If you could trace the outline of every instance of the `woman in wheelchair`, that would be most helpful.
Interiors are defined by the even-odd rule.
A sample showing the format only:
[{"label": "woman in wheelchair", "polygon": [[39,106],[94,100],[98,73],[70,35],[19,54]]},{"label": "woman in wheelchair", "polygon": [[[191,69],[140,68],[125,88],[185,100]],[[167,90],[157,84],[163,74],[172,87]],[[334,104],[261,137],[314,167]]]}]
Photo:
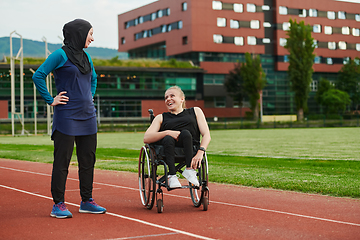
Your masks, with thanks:
[{"label": "woman in wheelchair", "polygon": [[[175,160],[175,147],[180,147],[184,148],[186,168],[182,174],[188,181],[196,186],[200,185],[197,179],[195,169],[199,168],[205,152],[211,140],[209,128],[203,111],[198,107],[186,109],[184,92],[177,86],[173,86],[165,91],[165,104],[169,112],[165,112],[156,116],[145,133],[144,138],[144,143],[147,144],[158,142],[164,146],[164,153],[169,170],[168,179],[169,188],[180,188],[181,185],[176,175]],[[197,146],[197,152],[193,153],[193,145]],[[200,142],[200,134],[203,136]]]}]

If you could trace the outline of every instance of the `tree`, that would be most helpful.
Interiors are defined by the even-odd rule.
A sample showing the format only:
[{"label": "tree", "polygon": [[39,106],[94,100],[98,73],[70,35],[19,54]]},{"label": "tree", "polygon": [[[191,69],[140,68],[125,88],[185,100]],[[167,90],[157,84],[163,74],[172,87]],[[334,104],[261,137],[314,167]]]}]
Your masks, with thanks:
[{"label": "tree", "polygon": [[245,63],[239,63],[235,64],[235,68],[229,72],[229,74],[225,80],[224,85],[228,93],[232,96],[235,101],[238,101],[240,106],[242,107],[242,101],[245,96],[248,96],[250,100],[250,104],[252,112],[253,112],[254,120],[258,120],[259,112],[259,106],[258,101],[260,97],[260,91],[264,88],[266,83],[265,74],[261,66],[261,61],[259,55],[253,58],[250,53],[246,52],[245,55]]},{"label": "tree", "polygon": [[243,81],[243,87],[245,91],[249,98],[250,102],[251,109],[253,113],[254,118],[257,122],[259,115],[259,104],[258,102],[260,98],[260,93],[266,84],[266,76],[261,66],[261,60],[259,55],[253,57],[250,53],[246,52],[245,55],[245,63],[241,64],[240,74]]},{"label": "tree", "polygon": [[322,95],[326,92],[331,89],[333,89],[333,87],[330,82],[326,79],[325,78],[321,78],[319,82],[318,89],[315,96],[315,101],[320,105],[324,106],[323,103]]},{"label": "tree", "polygon": [[336,89],[331,89],[327,91],[322,95],[322,101],[324,106],[326,106],[327,112],[327,113],[331,113],[342,114],[346,111],[346,106],[350,104],[351,102],[349,95],[349,94],[343,91]]},{"label": "tree", "polygon": [[295,92],[295,102],[297,109],[297,120],[302,121],[304,117],[304,110],[307,110],[307,100],[309,95],[310,89],[310,84],[312,80],[313,66],[314,59],[315,55],[313,54],[315,47],[314,41],[311,35],[312,29],[310,25],[305,25],[303,21],[298,23],[290,18],[290,29],[287,34],[288,36],[287,41],[285,47],[290,53],[289,58],[289,63],[288,72],[289,78],[291,85],[291,90]]},{"label": "tree", "polygon": [[357,57],[356,60],[349,59],[349,61],[345,64],[343,66],[339,72],[338,78],[336,82],[336,88],[343,91],[347,92],[349,94],[352,104],[352,110],[357,110],[360,100],[360,86],[359,88],[360,80],[360,65],[358,64],[359,60]]},{"label": "tree", "polygon": [[243,82],[242,78],[240,74],[241,69],[241,65],[240,63],[236,63],[234,69],[230,71],[225,80],[224,85],[226,89],[226,90],[233,99],[235,101],[237,101],[240,107],[240,113],[242,116],[242,111],[243,101],[245,93],[243,87]]}]

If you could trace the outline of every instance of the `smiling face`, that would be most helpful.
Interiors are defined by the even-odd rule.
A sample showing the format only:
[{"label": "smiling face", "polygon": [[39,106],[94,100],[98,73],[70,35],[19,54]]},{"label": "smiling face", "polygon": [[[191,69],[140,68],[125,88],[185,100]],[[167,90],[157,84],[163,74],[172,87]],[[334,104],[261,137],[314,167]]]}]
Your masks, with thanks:
[{"label": "smiling face", "polygon": [[169,111],[176,114],[179,113],[183,111],[183,103],[185,99],[182,93],[178,89],[170,88],[165,93],[165,104]]},{"label": "smiling face", "polygon": [[92,41],[94,41],[93,32],[93,28],[91,28],[88,33],[85,44],[84,48],[88,48]]}]

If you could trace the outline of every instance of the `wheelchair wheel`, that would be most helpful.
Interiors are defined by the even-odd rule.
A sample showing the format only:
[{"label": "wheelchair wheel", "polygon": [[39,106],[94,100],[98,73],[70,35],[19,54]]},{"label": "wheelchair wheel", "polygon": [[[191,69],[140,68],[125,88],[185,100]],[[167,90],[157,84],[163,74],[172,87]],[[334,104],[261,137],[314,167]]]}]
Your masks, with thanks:
[{"label": "wheelchair wheel", "polygon": [[204,204],[203,200],[205,191],[208,191],[207,185],[208,179],[207,169],[206,158],[202,161],[201,166],[198,170],[197,168],[197,177],[200,184],[200,187],[197,187],[190,183],[189,182],[190,190],[190,195],[193,203],[195,207],[200,207],[203,202]]},{"label": "wheelchair wheel", "polygon": [[209,190],[207,189],[202,193],[204,193],[202,199],[203,210],[206,211],[208,210],[209,200]]},{"label": "wheelchair wheel", "polygon": [[162,199],[158,199],[157,202],[157,211],[158,213],[162,213],[163,211],[164,205],[163,204],[163,200]]},{"label": "wheelchair wheel", "polygon": [[141,201],[144,206],[149,209],[152,209],[154,202],[155,194],[155,190],[156,184],[153,179],[153,175],[152,171],[153,165],[153,158],[150,153],[151,151],[149,147],[145,146],[141,148],[141,149],[139,157],[138,174],[139,180],[139,188]]}]

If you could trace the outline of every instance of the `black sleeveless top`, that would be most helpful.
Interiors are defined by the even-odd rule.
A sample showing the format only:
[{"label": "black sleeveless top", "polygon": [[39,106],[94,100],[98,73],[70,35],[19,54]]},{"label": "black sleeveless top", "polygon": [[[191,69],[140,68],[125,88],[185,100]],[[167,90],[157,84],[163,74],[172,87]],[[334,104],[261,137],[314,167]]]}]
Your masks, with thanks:
[{"label": "black sleeveless top", "polygon": [[191,134],[193,138],[193,144],[195,145],[199,145],[200,143],[200,131],[198,127],[197,121],[195,113],[194,108],[189,108],[191,109],[185,109],[180,113],[176,115],[169,112],[165,112],[162,114],[163,118],[162,125],[161,123],[160,131],[171,130],[180,131],[184,130],[188,130]]}]

